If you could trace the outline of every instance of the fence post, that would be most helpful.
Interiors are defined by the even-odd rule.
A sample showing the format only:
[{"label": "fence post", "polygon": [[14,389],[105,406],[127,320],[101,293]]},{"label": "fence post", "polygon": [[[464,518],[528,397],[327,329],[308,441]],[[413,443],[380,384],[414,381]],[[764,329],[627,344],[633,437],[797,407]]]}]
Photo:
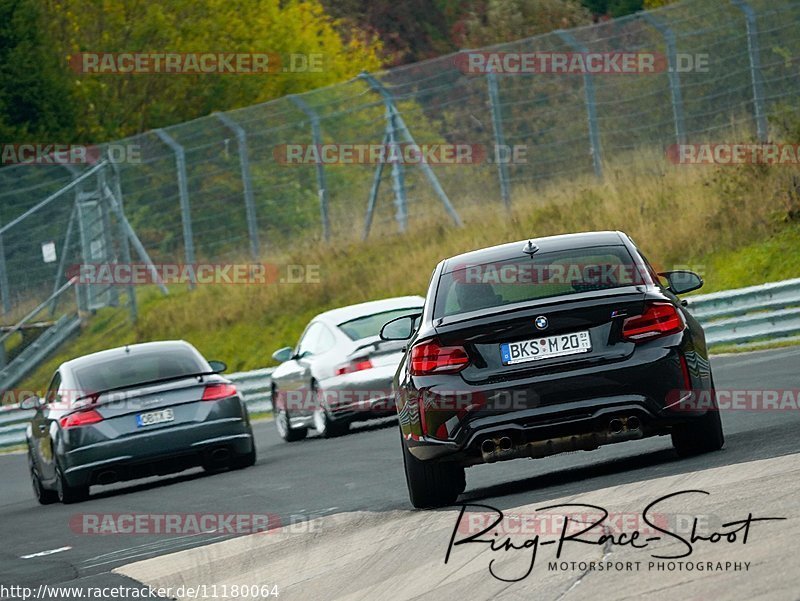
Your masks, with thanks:
[{"label": "fence post", "polygon": [[3,237],[2,233],[0,233],[0,295],[2,298],[2,306],[4,315],[9,313],[11,309],[11,304],[10,293],[7,269]]},{"label": "fence post", "polygon": [[[369,196],[362,239],[363,240],[367,239],[370,231],[372,222],[382,175],[384,167],[384,163],[379,161],[375,170]],[[386,147],[389,142],[388,126],[387,131],[382,141],[382,147]]]},{"label": "fence post", "polygon": [[766,142],[768,138],[768,124],[764,104],[763,75],[760,60],[760,48],[758,40],[758,31],[755,10],[743,0],[731,0],[732,4],[739,8],[745,14],[749,57],[753,95],[754,111],[759,142]]},{"label": "fence post", "polygon": [[105,197],[109,200],[112,211],[114,212],[125,235],[133,246],[140,258],[148,267],[152,278],[164,295],[168,295],[168,290],[164,284],[148,253],[125,216],[121,202],[116,199],[113,193],[107,185],[104,189]]},{"label": "fence post", "polygon": [[501,107],[499,100],[499,93],[496,75],[494,71],[490,69],[487,73],[487,82],[491,112],[495,143],[495,148],[494,159],[497,165],[500,185],[501,198],[507,210],[510,210],[510,198],[508,168],[505,160],[500,160],[499,153],[500,149],[505,149],[505,141],[502,123]]},{"label": "fence post", "polygon": [[[111,167],[112,179],[112,186],[105,188],[103,198],[110,204],[109,208],[113,211],[113,204],[108,197],[109,191],[116,200],[118,204],[120,212],[124,214],[124,208],[120,178],[119,169],[116,162],[111,161],[109,156],[108,161]],[[130,265],[132,261],[130,247],[130,242],[124,225],[120,219],[116,221],[119,236],[120,252],[124,263]],[[136,286],[132,281],[128,287],[128,304],[132,323],[136,322],[138,318],[138,305],[136,295]]]},{"label": "fence post", "polygon": [[[67,225],[67,227],[57,269],[53,290],[53,296],[59,289],[63,285],[60,280],[63,276],[64,272],[75,220],[77,211],[77,201],[73,206]],[[56,297],[51,304],[50,315],[53,316],[57,308],[58,298]]]},{"label": "fence post", "polygon": [[[103,232],[104,260],[108,262],[115,260],[109,208],[103,200],[104,190],[107,185],[106,172],[104,169],[97,173],[97,195]],[[115,285],[111,285],[108,291],[109,305],[115,307],[119,304],[119,291]]]},{"label": "fence post", "polygon": [[[363,72],[358,76],[367,81],[369,85],[383,97],[387,113],[387,120],[391,127],[391,132],[394,137],[399,130],[405,142],[418,147],[402,117],[396,108],[393,97],[387,89],[369,73]],[[418,165],[429,182],[448,213],[456,225],[461,226],[462,222],[459,216],[430,166],[424,161],[420,161]]]},{"label": "fence post", "polygon": [[663,36],[667,50],[668,72],[677,145],[686,143],[685,125],[680,78],[678,70],[676,40],[674,32],[666,25],[647,12],[639,12],[639,16],[658,31]]},{"label": "fence post", "polygon": [[[78,205],[84,190],[82,185],[75,188],[73,208],[70,215],[59,262],[53,288],[53,295],[63,284],[61,281],[66,265],[66,260],[69,249],[69,244],[74,223],[77,218]],[[62,166],[69,172],[73,179],[75,179],[80,176],[80,170],[75,166],[65,162]],[[51,315],[54,314],[58,299],[55,300],[51,308]],[[106,161],[110,161],[110,157],[106,157]]]},{"label": "fence post", "polygon": [[[159,128],[155,130],[156,135],[168,146],[172,149],[175,154],[182,222],[185,255],[186,263],[192,266],[195,262],[195,257],[191,217],[188,190],[185,154],[183,147],[177,142],[165,131]],[[193,276],[190,276],[189,288],[194,288]]]},{"label": "fence post", "polygon": [[[366,80],[369,85],[382,96],[385,108],[386,132],[384,139],[384,146],[395,150],[398,144],[397,134],[399,123],[391,94],[378,82],[370,75],[362,74],[362,78]],[[405,232],[407,225],[407,200],[405,184],[404,164],[400,161],[392,161],[392,178],[398,228],[399,232]],[[368,208],[368,216],[371,224],[372,211]],[[371,195],[370,206],[374,209],[374,200]],[[374,186],[375,191],[377,195],[377,186]]]},{"label": "fence post", "polygon": [[249,163],[249,152],[246,135],[244,128],[224,113],[214,113],[219,120],[235,134],[237,142],[246,213],[252,258],[257,262],[260,257],[260,246],[258,228],[252,186],[252,181]]},{"label": "fence post", "polygon": [[[598,123],[596,111],[596,105],[593,75],[587,72],[583,74],[584,91],[589,133],[590,147],[595,175],[602,180],[603,175],[601,147]],[[556,30],[556,34],[569,46],[578,52],[583,53],[588,53],[588,49],[577,41],[572,34],[564,30]]]},{"label": "fence post", "polygon": [[[315,162],[315,168],[324,240],[330,241],[330,221],[329,216],[328,193],[324,166],[320,160]],[[321,132],[317,113],[307,105],[305,101],[294,95],[289,95],[289,99],[309,118],[311,126],[312,141],[318,152],[322,144],[321,137]]]}]

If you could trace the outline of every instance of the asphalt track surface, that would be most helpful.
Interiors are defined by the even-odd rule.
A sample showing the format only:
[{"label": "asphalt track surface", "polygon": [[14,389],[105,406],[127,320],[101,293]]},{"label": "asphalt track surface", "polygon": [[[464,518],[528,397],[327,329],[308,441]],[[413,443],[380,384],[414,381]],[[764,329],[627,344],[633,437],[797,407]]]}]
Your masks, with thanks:
[{"label": "asphalt track surface", "polygon": [[[72,531],[69,521],[81,513],[217,513],[272,514],[283,524],[296,524],[301,531],[303,520],[353,511],[382,512],[410,509],[404,480],[397,428],[394,420],[382,420],[355,427],[351,435],[333,439],[319,439],[312,434],[304,441],[288,444],[280,440],[271,421],[254,424],[259,457],[255,467],[240,471],[209,474],[197,469],[174,476],[92,489],[92,499],[82,504],[39,506],[32,496],[24,453],[0,457],[0,586],[36,586],[43,583],[107,585],[125,583],[123,576],[109,573],[116,567],[230,538],[213,534],[189,536],[141,535],[87,535]],[[725,450],[693,459],[678,459],[667,437],[618,444],[588,453],[581,452],[539,460],[520,460],[470,468],[467,472],[467,489],[458,502],[489,504],[502,510],[554,498],[577,496],[604,488],[783,456],[800,452],[800,411],[727,411],[722,414],[727,442]],[[800,389],[800,347],[712,358],[715,380],[719,389]]]}]

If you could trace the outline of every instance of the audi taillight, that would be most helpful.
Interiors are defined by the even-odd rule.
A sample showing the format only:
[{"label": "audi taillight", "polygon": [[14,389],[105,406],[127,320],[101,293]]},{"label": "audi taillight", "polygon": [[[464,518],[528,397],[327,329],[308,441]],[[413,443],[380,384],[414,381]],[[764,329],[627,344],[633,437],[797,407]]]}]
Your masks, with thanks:
[{"label": "audi taillight", "polygon": [[236,388],[233,384],[227,383],[219,383],[206,386],[201,401],[213,401],[233,396],[237,394]]},{"label": "audi taillight", "polygon": [[338,366],[335,371],[336,375],[343,375],[373,368],[373,365],[369,359],[363,359],[354,361]]},{"label": "audi taillight", "polygon": [[420,343],[412,347],[411,352],[410,371],[412,375],[425,375],[455,373],[465,368],[469,363],[469,357],[463,346],[443,346],[434,340]]},{"label": "audi taillight", "polygon": [[636,342],[643,341],[681,332],[686,326],[683,316],[671,303],[665,303],[654,302],[645,304],[644,312],[640,315],[628,318],[624,321],[622,335],[624,339]]},{"label": "audi taillight", "polygon": [[60,424],[63,429],[67,429],[94,424],[103,420],[103,418],[94,408],[89,410],[79,411],[60,418]]}]

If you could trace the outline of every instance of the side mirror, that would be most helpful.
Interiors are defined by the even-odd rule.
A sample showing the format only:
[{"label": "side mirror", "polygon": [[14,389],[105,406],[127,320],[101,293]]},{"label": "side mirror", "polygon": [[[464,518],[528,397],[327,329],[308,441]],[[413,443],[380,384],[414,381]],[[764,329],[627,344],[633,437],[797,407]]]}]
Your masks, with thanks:
[{"label": "side mirror", "polygon": [[284,347],[272,353],[272,358],[277,362],[282,363],[291,360],[293,356],[293,351],[292,347]]},{"label": "side mirror", "polygon": [[658,275],[665,277],[668,282],[670,291],[677,295],[686,293],[701,288],[704,283],[701,277],[692,271],[684,270],[673,271],[660,273]]},{"label": "side mirror", "polygon": [[227,364],[221,361],[212,360],[208,362],[210,366],[213,373],[221,373],[227,371]]},{"label": "side mirror", "polygon": [[19,403],[19,408],[25,410],[38,409],[43,404],[40,398],[37,395],[33,395],[26,398]]},{"label": "side mirror", "polygon": [[410,338],[416,330],[415,325],[417,320],[421,314],[413,314],[396,318],[388,322],[381,328],[380,335],[381,340],[387,341],[398,340],[406,340]]}]

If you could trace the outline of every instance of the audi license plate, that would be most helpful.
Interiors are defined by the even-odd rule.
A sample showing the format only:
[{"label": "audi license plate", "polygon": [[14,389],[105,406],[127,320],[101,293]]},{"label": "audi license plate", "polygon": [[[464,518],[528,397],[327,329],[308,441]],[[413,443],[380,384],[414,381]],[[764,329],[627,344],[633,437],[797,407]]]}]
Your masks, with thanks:
[{"label": "audi license plate", "polygon": [[164,409],[164,410],[146,413],[137,415],[137,423],[138,427],[145,427],[162,423],[170,422],[174,421],[174,413],[172,409]]},{"label": "audi license plate", "polygon": [[510,343],[505,343],[500,345],[502,364],[509,365],[575,354],[591,352],[591,344],[589,331],[582,331],[574,333],[550,336],[542,338]]}]

